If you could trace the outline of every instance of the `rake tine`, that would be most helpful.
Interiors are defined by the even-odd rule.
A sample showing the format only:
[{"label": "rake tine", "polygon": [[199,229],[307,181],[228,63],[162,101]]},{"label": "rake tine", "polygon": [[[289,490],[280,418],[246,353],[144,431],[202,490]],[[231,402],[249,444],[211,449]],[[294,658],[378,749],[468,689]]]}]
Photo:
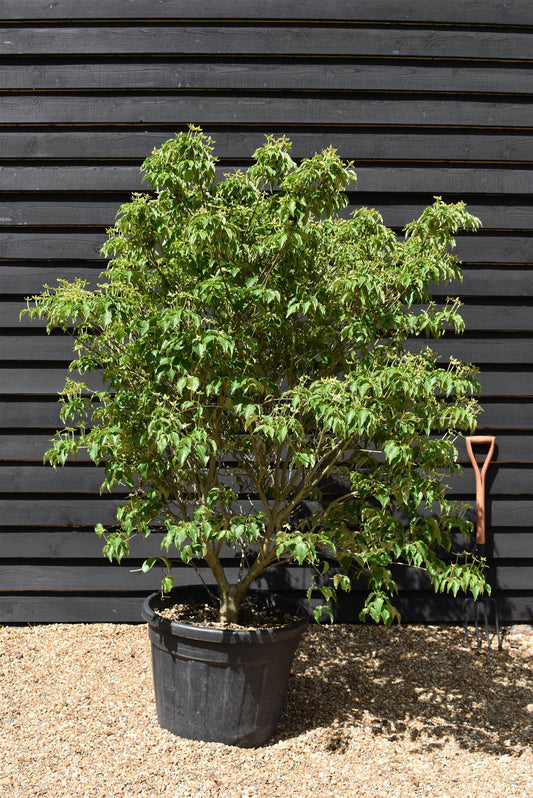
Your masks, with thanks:
[{"label": "rake tine", "polygon": [[492,647],[490,630],[489,626],[490,612],[490,608],[494,607],[494,620],[497,642],[498,640],[498,650],[501,651],[503,647],[499,623],[499,616],[497,602],[492,598],[487,598],[475,601],[468,597],[464,602],[464,607],[465,623],[464,623],[466,643],[467,647],[471,649],[471,640],[468,626],[470,618],[470,608],[473,608],[473,617],[477,647],[479,650],[482,646],[482,640],[480,630],[480,611],[483,611],[483,618],[488,650]]}]

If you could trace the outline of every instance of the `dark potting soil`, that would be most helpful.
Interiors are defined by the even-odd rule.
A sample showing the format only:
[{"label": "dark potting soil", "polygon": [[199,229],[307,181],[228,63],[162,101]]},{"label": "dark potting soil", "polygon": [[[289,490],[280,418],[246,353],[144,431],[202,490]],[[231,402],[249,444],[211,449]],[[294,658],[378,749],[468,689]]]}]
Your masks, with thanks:
[{"label": "dark potting soil", "polygon": [[155,611],[160,615],[168,620],[200,626],[225,629],[246,630],[268,629],[288,627],[299,619],[292,615],[274,608],[260,608],[249,605],[244,605],[239,612],[238,623],[234,624],[221,623],[218,619],[218,607],[208,604],[198,604],[192,605],[179,603],[167,608]]}]

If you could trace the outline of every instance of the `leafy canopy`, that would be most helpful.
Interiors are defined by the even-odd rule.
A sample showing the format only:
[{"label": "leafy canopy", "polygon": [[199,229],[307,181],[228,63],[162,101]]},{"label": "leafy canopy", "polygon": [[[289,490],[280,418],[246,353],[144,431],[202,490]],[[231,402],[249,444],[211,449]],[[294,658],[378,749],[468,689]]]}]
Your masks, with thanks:
[{"label": "leafy canopy", "polygon": [[[351,165],[343,163],[331,147],[297,165],[291,157],[288,139],[267,137],[248,170],[217,176],[213,142],[194,126],[154,151],[142,168],[153,192],[135,195],[121,207],[102,252],[111,259],[95,291],[82,280],[62,281],[30,300],[27,313],[74,335],[77,354],[69,369],[79,375],[99,371],[104,389],[92,393],[81,380],[68,379],[61,395],[64,428],[45,457],[56,468],[84,447],[93,461],[105,467],[104,490],[126,485],[130,496],[118,512],[116,529],[95,528],[106,539],[104,552],[117,562],[128,555],[131,538],[163,528],[164,589],[172,586],[171,559],[208,562],[221,594],[221,619],[232,621],[248,588],[261,573],[281,563],[310,564],[319,574],[316,580],[326,600],[359,576],[367,578],[368,596],[362,617],[390,623],[398,616],[390,601],[396,590],[393,566],[396,562],[425,570],[435,590],[483,592],[482,564],[468,558],[437,555],[451,550],[451,530],[468,526],[447,498],[443,476],[457,469],[454,437],[475,427],[477,385],[472,368],[453,360],[441,364],[431,348],[407,346],[414,337],[439,339],[447,329],[463,331],[457,300],[438,306],[431,302],[429,284],[460,278],[460,266],[450,251],[456,231],[480,225],[462,203],[446,204],[439,198],[398,236],[384,225],[378,211],[362,208],[345,217],[346,190],[357,179]],[[241,552],[240,578],[230,584],[221,561],[228,545]]]}]

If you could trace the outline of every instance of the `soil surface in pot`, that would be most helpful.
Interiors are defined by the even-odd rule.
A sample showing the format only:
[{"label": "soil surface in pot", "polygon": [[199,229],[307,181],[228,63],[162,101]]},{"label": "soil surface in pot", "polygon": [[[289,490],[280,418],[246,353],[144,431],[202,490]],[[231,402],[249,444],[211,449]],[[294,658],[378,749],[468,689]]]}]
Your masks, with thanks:
[{"label": "soil surface in pot", "polygon": [[179,603],[167,608],[156,610],[157,614],[171,621],[199,626],[225,629],[244,630],[252,630],[282,628],[292,625],[300,619],[293,615],[274,608],[261,608],[250,605],[244,605],[240,610],[238,623],[234,624],[221,623],[218,619],[218,607],[208,604],[183,604]]}]

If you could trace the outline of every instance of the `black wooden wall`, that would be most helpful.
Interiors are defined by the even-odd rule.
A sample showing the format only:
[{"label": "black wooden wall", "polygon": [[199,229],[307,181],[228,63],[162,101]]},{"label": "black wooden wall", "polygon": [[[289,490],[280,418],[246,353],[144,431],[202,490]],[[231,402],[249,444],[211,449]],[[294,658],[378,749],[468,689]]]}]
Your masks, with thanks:
[{"label": "black wooden wall", "polygon": [[[216,140],[224,165],[242,164],[267,133],[287,133],[299,158],[330,144],[358,166],[359,188],[351,202],[379,207],[387,223],[400,228],[437,194],[448,200],[465,199],[484,223],[483,233],[461,237],[457,251],[465,263],[465,282],[445,290],[463,296],[467,335],[440,345],[443,351],[480,364],[484,408],[479,431],[497,435],[497,459],[489,474],[489,548],[492,584],[505,620],[533,619],[533,378],[532,125],[533,5],[530,0],[297,0],[90,0],[2,0],[0,7],[0,622],[138,620],[140,596],[157,587],[159,575],[138,573],[139,559],[119,567],[107,565],[92,529],[95,522],[111,523],[119,496],[99,496],[100,474],[83,461],[56,472],[41,465],[43,451],[58,425],[56,394],[63,384],[70,346],[62,337],[45,337],[43,329],[17,319],[25,297],[61,276],[95,278],[102,266],[98,253],[119,204],[141,187],[138,166],[151,149],[191,122],[201,124]],[[399,599],[407,619],[458,619],[463,611],[459,601],[436,601],[411,579]],[[455,495],[473,503],[474,479],[470,467],[454,484]],[[296,568],[290,575],[290,586],[304,588],[307,575]]]}]

